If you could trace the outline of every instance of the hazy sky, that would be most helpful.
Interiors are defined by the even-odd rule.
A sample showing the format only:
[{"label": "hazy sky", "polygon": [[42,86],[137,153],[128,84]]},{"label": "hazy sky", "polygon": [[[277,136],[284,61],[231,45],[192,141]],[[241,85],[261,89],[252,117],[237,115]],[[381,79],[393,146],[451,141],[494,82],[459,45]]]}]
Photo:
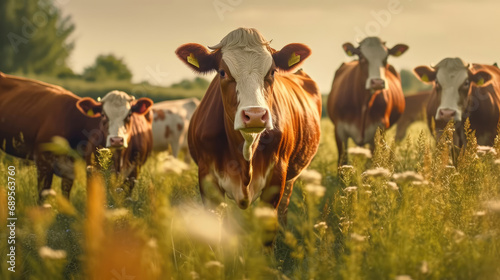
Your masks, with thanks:
[{"label": "hazy sky", "polygon": [[[184,78],[195,78],[195,74],[177,58],[174,51],[181,44],[193,42],[207,46],[216,44],[229,32],[239,27],[255,27],[270,41],[273,48],[280,49],[288,43],[304,43],[312,49],[312,56],[301,66],[319,85],[322,92],[329,93],[334,72],[342,62],[350,60],[343,52],[341,45],[346,42],[354,43],[363,36],[379,36],[390,47],[398,43],[404,43],[410,46],[409,50],[399,58],[392,58],[388,61],[399,70],[403,68],[411,69],[418,65],[436,63],[443,58],[459,56],[467,62],[486,63],[500,62],[500,0],[443,0],[439,1],[427,0],[330,0],[326,1],[280,0],[58,0],[60,6],[66,15],[71,15],[76,27],[73,38],[77,44],[69,61],[74,70],[79,72],[92,63],[98,54],[111,53],[123,58],[132,71],[136,82],[146,80],[154,84],[168,85]],[[211,80],[212,74],[206,77]]]}]

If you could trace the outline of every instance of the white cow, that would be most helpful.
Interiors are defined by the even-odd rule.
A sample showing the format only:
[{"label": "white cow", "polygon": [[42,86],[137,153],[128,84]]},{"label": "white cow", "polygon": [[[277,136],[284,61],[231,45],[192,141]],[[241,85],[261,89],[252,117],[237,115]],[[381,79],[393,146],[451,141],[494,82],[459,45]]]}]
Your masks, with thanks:
[{"label": "white cow", "polygon": [[164,151],[170,148],[174,157],[178,157],[179,150],[184,151],[185,161],[189,163],[190,161],[190,157],[188,149],[187,134],[190,119],[200,102],[197,98],[186,98],[188,99],[183,99],[159,102],[154,104],[152,108],[154,117],[153,124],[153,151]]}]

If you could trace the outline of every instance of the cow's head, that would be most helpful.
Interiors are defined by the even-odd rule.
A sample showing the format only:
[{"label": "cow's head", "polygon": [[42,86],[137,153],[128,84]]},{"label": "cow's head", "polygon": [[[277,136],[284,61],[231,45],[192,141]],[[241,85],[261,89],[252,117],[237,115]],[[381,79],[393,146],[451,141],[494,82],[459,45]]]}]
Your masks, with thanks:
[{"label": "cow's head", "polygon": [[436,120],[447,122],[451,120],[458,121],[462,121],[462,115],[468,105],[468,96],[474,83],[477,86],[482,86],[491,79],[491,75],[484,71],[478,71],[474,73],[470,69],[468,64],[466,64],[459,58],[445,58],[432,68],[425,66],[419,66],[414,69],[415,74],[422,81],[428,83],[433,83],[434,90],[440,101],[435,117]]},{"label": "cow's head", "polygon": [[[271,100],[275,75],[279,71],[288,72],[295,68],[310,55],[310,50],[307,46],[300,44],[289,44],[279,51],[272,49],[258,30],[247,28],[240,28],[231,32],[217,45],[210,47],[211,51],[201,45],[192,43],[181,46],[175,51],[179,58],[198,73],[206,73],[217,70],[219,76],[223,102],[226,116],[234,123],[234,130],[239,130],[245,139],[245,145],[252,144],[260,133],[267,129],[273,129],[273,116]],[[244,149],[244,156],[248,161],[250,156]]]},{"label": "cow's head", "polygon": [[387,87],[387,83],[385,75],[385,70],[387,67],[387,60],[389,55],[397,57],[401,55],[408,50],[409,46],[402,44],[398,44],[390,49],[385,46],[385,42],[383,42],[377,37],[367,37],[359,43],[357,48],[350,43],[344,43],[343,48],[348,56],[352,56],[357,55],[359,58],[359,64],[367,78],[365,84],[365,88],[373,92],[374,91],[388,88]]},{"label": "cow's head", "polygon": [[77,108],[84,114],[92,118],[101,118],[101,128],[104,132],[106,139],[106,147],[117,148],[126,148],[131,137],[130,126],[131,118],[132,114],[137,114],[144,115],[148,113],[153,103],[149,98],[141,98],[137,100],[133,97],[124,92],[115,90],[110,92],[103,97],[99,103],[90,98],[83,98],[77,102]]}]

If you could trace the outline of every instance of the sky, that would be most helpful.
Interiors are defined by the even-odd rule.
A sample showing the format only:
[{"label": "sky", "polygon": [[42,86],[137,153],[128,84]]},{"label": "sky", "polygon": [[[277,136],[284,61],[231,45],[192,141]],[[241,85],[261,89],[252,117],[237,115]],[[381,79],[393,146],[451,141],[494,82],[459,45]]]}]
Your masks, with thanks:
[{"label": "sky", "polygon": [[[138,82],[146,80],[155,85],[169,85],[185,78],[192,79],[198,76],[174,55],[176,48],[185,43],[197,43],[207,46],[216,44],[231,31],[239,27],[256,27],[267,40],[272,40],[271,47],[278,50],[290,43],[304,43],[312,49],[312,54],[301,67],[318,83],[321,92],[326,93],[330,91],[334,73],[341,63],[353,59],[346,56],[341,46],[346,42],[356,43],[367,36],[377,36],[386,42],[389,48],[401,42],[409,46],[409,50],[399,57],[388,58],[397,70],[410,69],[420,65],[436,64],[445,57],[459,57],[468,62],[491,64],[500,60],[500,0],[379,0],[375,1],[363,0],[214,0],[55,0],[65,15],[71,16],[76,28],[72,38],[76,44],[69,61],[74,71],[79,72],[93,63],[97,55],[111,53],[123,58],[133,73],[133,81]],[[214,74],[210,74],[204,77],[211,80]]]}]

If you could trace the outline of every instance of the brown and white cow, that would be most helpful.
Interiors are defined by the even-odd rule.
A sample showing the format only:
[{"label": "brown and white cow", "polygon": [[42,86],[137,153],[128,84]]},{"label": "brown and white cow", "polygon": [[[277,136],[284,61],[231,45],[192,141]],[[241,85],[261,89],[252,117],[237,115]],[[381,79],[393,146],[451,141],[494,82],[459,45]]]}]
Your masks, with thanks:
[{"label": "brown and white cow", "polygon": [[188,148],[187,134],[189,123],[193,114],[200,102],[197,98],[188,98],[184,99],[163,101],[153,105],[152,109],[154,117],[153,124],[153,151],[164,151],[170,148],[174,157],[178,157],[179,150],[183,151],[184,153],[185,162],[189,163],[190,159]]},{"label": "brown and white cow", "polygon": [[[8,154],[25,159],[34,160],[38,171],[38,187],[40,196],[42,191],[51,187],[52,178],[54,174],[62,177],[62,192],[68,198],[74,178],[72,160],[66,156],[56,155],[43,149],[42,144],[50,142],[54,136],[60,136],[67,140],[71,148],[77,151],[90,164],[92,155],[96,147],[111,143],[127,145],[127,142],[118,138],[127,135],[129,126],[127,122],[128,112],[122,115],[118,106],[111,102],[105,105],[90,98],[81,98],[60,87],[33,80],[13,76],[0,73],[0,147]],[[152,102],[148,99],[135,101],[128,109],[132,112],[143,114]],[[108,131],[111,126],[118,127],[116,135]]]},{"label": "brown and white cow", "polygon": [[357,55],[360,59],[342,64],[335,74],[327,106],[328,113],[335,126],[335,137],[337,144],[339,166],[347,162],[346,148],[348,139],[352,138],[357,145],[370,144],[373,150],[374,138],[377,128],[387,129],[396,122],[404,111],[405,105],[399,74],[395,70],[387,61],[389,55],[398,57],[407,50],[408,46],[399,44],[389,49],[378,37],[369,37],[362,40],[357,48],[350,43],[345,43],[342,48],[350,56]]},{"label": "brown and white cow", "polygon": [[395,139],[398,143],[403,140],[410,125],[417,121],[426,121],[426,110],[428,102],[432,92],[427,90],[428,91],[423,91],[413,94],[405,96],[405,110],[399,119],[396,124],[396,132]]},{"label": "brown and white cow", "polygon": [[[226,194],[229,198],[234,199],[240,208],[245,209],[258,198],[278,209],[280,221],[284,222],[293,184],[303,169],[307,167],[317,150],[320,136],[321,97],[316,83],[302,71],[293,74],[289,73],[310,55],[310,48],[301,44],[289,44],[279,51],[272,49],[258,30],[246,28],[240,28],[231,32],[209,51],[204,46],[192,43],[183,45],[176,50],[178,57],[190,67],[199,73],[217,72],[190,123],[188,140],[191,155],[199,167],[199,176],[200,190],[205,205],[210,206],[218,205]],[[286,188],[288,192],[279,206]]]},{"label": "brown and white cow", "polygon": [[134,187],[136,178],[138,177],[141,166],[145,163],[152,150],[153,144],[153,137],[152,128],[153,118],[151,110],[153,103],[149,98],[141,98],[137,100],[133,97],[124,92],[115,90],[108,93],[101,100],[102,108],[94,107],[93,110],[102,114],[104,128],[108,131],[107,135],[106,147],[112,148],[113,154],[113,170],[127,180],[128,188],[127,196],[130,196]]},{"label": "brown and white cow", "polygon": [[427,108],[427,115],[429,127],[433,118],[436,123],[437,135],[451,119],[455,122],[456,145],[460,147],[465,144],[465,137],[463,127],[464,121],[469,118],[471,129],[475,130],[478,144],[492,146],[497,132],[497,126],[500,116],[500,68],[490,65],[474,64],[470,65],[465,63],[459,58],[445,58],[432,68],[425,66],[419,66],[414,69],[415,74],[424,82],[433,84],[433,90]]}]

